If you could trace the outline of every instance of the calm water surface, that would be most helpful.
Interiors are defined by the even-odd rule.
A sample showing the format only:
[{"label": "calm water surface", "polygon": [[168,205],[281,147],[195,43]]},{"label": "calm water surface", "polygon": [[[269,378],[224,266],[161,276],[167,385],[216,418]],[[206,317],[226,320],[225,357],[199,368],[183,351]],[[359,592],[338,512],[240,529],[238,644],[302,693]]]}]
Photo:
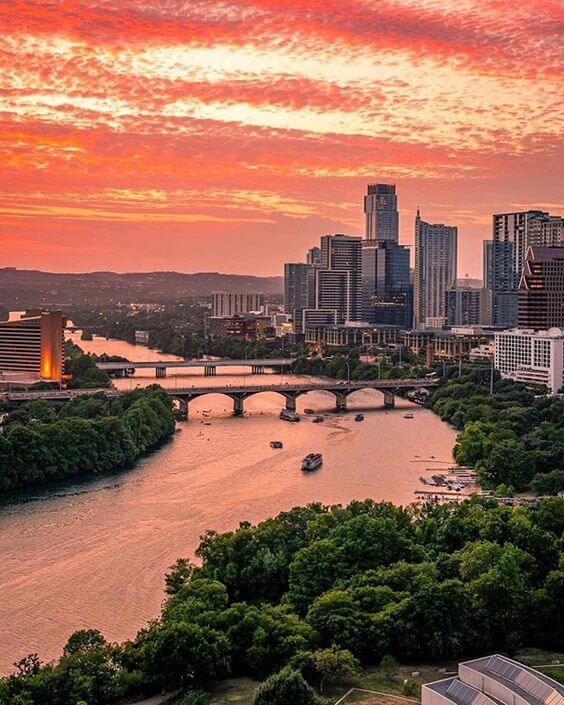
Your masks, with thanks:
[{"label": "calm water surface", "polygon": [[[80,628],[98,627],[110,641],[132,637],[149,619],[158,615],[163,596],[163,579],[166,569],[180,556],[191,557],[205,529],[231,530],[243,519],[255,522],[305,502],[341,503],[368,497],[403,504],[411,502],[422,468],[449,463],[456,433],[429,411],[399,399],[395,410],[383,411],[381,394],[362,390],[349,398],[349,408],[365,411],[365,422],[356,424],[353,413],[328,417],[323,424],[313,424],[306,415],[299,424],[288,424],[277,419],[283,398],[267,392],[245,400],[245,418],[231,418],[232,401],[218,393],[190,403],[190,419],[166,446],[142,461],[132,470],[91,480],[66,483],[45,491],[32,491],[0,504],[0,672],[6,672],[14,661],[30,652],[38,652],[43,659],[56,658],[69,635]],[[219,370],[216,378],[205,378],[191,370],[178,377],[170,376],[158,382],[170,386],[248,382],[268,384],[272,375],[252,376],[241,369],[226,373]],[[87,351],[122,355],[130,359],[176,359],[139,346],[97,338],[88,343],[72,336]],[[298,412],[309,406],[321,413],[333,411],[334,396],[317,391],[298,399]],[[316,473],[304,474],[299,470],[302,457],[311,451],[323,452],[324,464]],[[155,382],[149,369],[115,383],[123,389]],[[268,443],[275,438],[284,441],[284,450],[272,450]],[[407,408],[415,414],[413,421],[402,418]]]}]

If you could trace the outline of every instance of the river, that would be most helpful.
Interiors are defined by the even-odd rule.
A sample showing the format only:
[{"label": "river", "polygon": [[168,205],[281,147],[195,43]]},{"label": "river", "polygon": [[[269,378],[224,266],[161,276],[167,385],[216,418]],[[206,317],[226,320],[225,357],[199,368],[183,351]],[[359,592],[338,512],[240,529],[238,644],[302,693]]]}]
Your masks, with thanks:
[{"label": "river", "polygon": [[[256,522],[298,505],[316,501],[331,504],[369,497],[405,505],[413,500],[422,468],[448,466],[456,433],[430,411],[398,398],[395,410],[384,410],[380,393],[362,390],[349,398],[349,408],[365,412],[365,422],[355,423],[353,413],[333,416],[334,396],[320,391],[298,398],[298,412],[307,407],[328,415],[324,423],[313,425],[306,415],[298,425],[280,421],[277,416],[283,402],[279,395],[266,392],[245,400],[245,418],[231,417],[232,401],[220,395],[205,396],[190,403],[190,419],[169,443],[129,471],[22,493],[0,503],[0,672],[7,672],[15,660],[33,651],[46,660],[55,658],[73,630],[96,627],[112,642],[132,637],[148,620],[157,616],[163,597],[163,573],[180,556],[191,558],[204,530],[231,531],[243,520]],[[87,351],[119,355],[132,359],[176,359],[137,345],[99,338],[81,342],[75,333],[71,337]],[[252,377],[242,369],[218,370],[217,377],[205,378],[206,385],[247,381],[268,383],[270,375]],[[165,386],[201,384],[204,378],[195,370],[183,370],[181,375],[157,381]],[[323,452],[324,464],[316,473],[304,474],[299,470],[302,457],[311,451]],[[115,382],[122,389],[155,382],[152,369]],[[270,440],[283,440],[283,450],[270,449]],[[406,409],[414,413],[414,419],[404,419]]]}]

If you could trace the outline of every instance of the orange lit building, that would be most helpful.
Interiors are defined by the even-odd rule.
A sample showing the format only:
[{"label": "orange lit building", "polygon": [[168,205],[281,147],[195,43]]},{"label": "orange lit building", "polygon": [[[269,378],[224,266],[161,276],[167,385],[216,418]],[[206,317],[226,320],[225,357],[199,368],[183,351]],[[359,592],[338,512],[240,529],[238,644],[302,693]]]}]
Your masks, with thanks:
[{"label": "orange lit building", "polygon": [[0,323],[0,377],[5,374],[22,373],[30,377],[56,381],[60,381],[64,371],[64,331],[66,324],[66,319],[60,311],[51,312],[35,310],[25,312],[20,319]]}]

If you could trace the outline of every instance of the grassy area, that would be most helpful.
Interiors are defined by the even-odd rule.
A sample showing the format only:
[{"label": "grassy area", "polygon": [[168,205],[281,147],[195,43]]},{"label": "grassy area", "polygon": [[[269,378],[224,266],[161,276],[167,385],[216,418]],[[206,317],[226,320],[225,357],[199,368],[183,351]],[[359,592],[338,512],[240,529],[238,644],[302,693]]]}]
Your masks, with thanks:
[{"label": "grassy area", "polygon": [[[408,700],[420,700],[421,685],[447,677],[457,670],[458,661],[432,665],[400,665],[393,674],[387,674],[381,667],[369,667],[365,669],[357,682],[344,686],[329,688],[323,695],[331,702],[335,702],[352,687],[385,693],[406,698],[402,704],[408,705]],[[253,697],[259,683],[251,679],[241,678],[222,681],[212,691],[211,705],[252,705]],[[394,698],[362,692],[360,690],[350,694],[341,705],[402,705],[401,701]],[[525,650],[514,657],[525,664],[534,667],[544,664],[550,664],[557,659],[564,664],[564,654],[538,650]],[[560,682],[564,682],[564,668],[546,666],[540,669],[542,672]],[[415,684],[412,691],[406,690],[404,684],[406,680]],[[411,675],[418,672],[417,676]]]},{"label": "grassy area", "polygon": [[214,688],[212,694],[211,705],[226,705],[230,704],[243,705],[252,705],[253,696],[260,683],[251,679],[241,678],[239,679],[231,679],[223,681]]}]

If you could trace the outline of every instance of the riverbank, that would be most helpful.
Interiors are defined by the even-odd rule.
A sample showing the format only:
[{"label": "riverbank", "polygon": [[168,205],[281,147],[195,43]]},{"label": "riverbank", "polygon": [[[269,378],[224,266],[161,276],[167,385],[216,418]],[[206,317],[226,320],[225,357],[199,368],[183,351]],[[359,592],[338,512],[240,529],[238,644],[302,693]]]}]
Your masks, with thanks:
[{"label": "riverbank", "polygon": [[10,409],[3,423],[3,432],[0,436],[0,494],[28,487],[48,486],[50,482],[76,476],[98,475],[131,466],[142,457],[159,447],[173,434],[175,426],[173,407],[170,397],[158,387],[126,392],[117,398],[109,399],[103,396],[77,398],[61,404],[44,400],[25,402]]}]

